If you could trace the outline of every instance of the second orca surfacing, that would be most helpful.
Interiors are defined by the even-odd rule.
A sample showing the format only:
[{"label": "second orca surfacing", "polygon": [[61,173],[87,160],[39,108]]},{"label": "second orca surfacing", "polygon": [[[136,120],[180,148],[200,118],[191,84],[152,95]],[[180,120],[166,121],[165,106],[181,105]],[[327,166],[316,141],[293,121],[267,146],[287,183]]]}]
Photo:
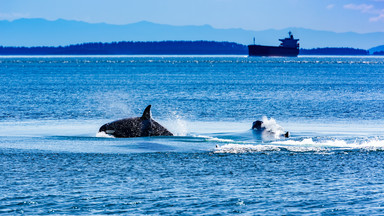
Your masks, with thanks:
[{"label": "second orca surfacing", "polygon": [[[256,120],[258,121],[253,122],[252,126],[252,130],[258,131],[261,132],[268,131],[270,133],[276,133],[271,130],[266,130],[268,129],[264,126],[264,122],[260,120]],[[285,138],[289,138],[290,137],[290,133],[288,131],[283,134],[282,134]]]},{"label": "second orca surfacing", "polygon": [[130,138],[137,137],[160,136],[173,136],[173,134],[164,127],[154,120],[152,118],[150,108],[151,110],[151,105],[148,105],[144,111],[142,117],[128,118],[119,120],[108,123],[100,127],[99,132],[104,132],[109,135],[111,135],[117,138]]}]

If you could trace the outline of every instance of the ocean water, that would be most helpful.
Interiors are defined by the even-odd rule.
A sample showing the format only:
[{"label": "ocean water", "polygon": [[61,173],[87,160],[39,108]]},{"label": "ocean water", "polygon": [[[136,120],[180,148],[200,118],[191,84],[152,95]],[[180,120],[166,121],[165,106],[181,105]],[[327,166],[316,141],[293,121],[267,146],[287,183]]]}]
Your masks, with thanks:
[{"label": "ocean water", "polygon": [[[0,214],[62,215],[231,215],[384,215],[384,57],[315,57],[301,56],[297,58],[252,58],[241,56],[53,56],[14,57],[2,56],[0,63]],[[120,139],[103,136],[97,131],[102,124],[123,118],[140,116],[148,104],[152,105],[153,118],[174,133],[175,137],[153,137]],[[263,120],[268,130],[262,133],[250,130],[254,120]],[[289,130],[291,136],[285,139],[280,135]]]}]

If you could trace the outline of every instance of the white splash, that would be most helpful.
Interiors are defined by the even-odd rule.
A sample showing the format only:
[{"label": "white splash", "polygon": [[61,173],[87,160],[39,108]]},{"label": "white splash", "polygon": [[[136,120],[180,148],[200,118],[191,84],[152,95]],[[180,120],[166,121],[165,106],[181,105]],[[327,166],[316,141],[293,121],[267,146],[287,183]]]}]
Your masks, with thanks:
[{"label": "white splash", "polygon": [[278,139],[282,137],[285,133],[284,129],[280,125],[276,123],[276,120],[272,118],[268,119],[268,117],[264,116],[262,118],[263,124],[261,125],[265,127],[265,129],[262,133],[263,140],[264,139]]},{"label": "white splash", "polygon": [[98,132],[96,135],[96,137],[101,138],[116,138],[112,135],[108,134],[103,131],[102,132]]},{"label": "white splash", "polygon": [[188,134],[188,128],[187,121],[186,121],[179,115],[174,111],[175,112],[172,112],[171,118],[169,118],[165,123],[164,121],[164,126],[176,136],[187,136]]}]

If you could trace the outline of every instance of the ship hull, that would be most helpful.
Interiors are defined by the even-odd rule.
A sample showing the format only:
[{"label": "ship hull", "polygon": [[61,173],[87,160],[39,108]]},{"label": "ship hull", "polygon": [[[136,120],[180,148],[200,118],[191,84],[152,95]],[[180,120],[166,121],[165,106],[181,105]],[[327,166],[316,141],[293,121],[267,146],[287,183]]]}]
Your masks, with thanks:
[{"label": "ship hull", "polygon": [[297,57],[299,53],[299,49],[295,48],[278,47],[274,46],[268,46],[254,45],[250,45],[248,46],[249,56],[281,56],[286,57],[284,56],[291,57]]}]

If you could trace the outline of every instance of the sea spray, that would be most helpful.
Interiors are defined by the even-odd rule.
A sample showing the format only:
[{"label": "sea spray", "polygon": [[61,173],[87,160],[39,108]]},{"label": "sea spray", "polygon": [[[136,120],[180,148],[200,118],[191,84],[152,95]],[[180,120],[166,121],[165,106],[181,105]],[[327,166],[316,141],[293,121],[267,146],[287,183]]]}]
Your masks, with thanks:
[{"label": "sea spray", "polygon": [[175,111],[172,111],[170,116],[168,120],[165,123],[165,124],[170,131],[176,136],[187,136],[188,134],[188,128],[187,121],[185,121],[183,117]]},{"label": "sea spray", "polygon": [[283,127],[276,123],[276,120],[272,118],[268,119],[268,117],[264,116],[263,115],[262,120],[263,124],[261,125],[265,127],[265,129],[262,133],[262,136],[264,140],[278,139],[282,137],[286,132],[284,131]]}]

